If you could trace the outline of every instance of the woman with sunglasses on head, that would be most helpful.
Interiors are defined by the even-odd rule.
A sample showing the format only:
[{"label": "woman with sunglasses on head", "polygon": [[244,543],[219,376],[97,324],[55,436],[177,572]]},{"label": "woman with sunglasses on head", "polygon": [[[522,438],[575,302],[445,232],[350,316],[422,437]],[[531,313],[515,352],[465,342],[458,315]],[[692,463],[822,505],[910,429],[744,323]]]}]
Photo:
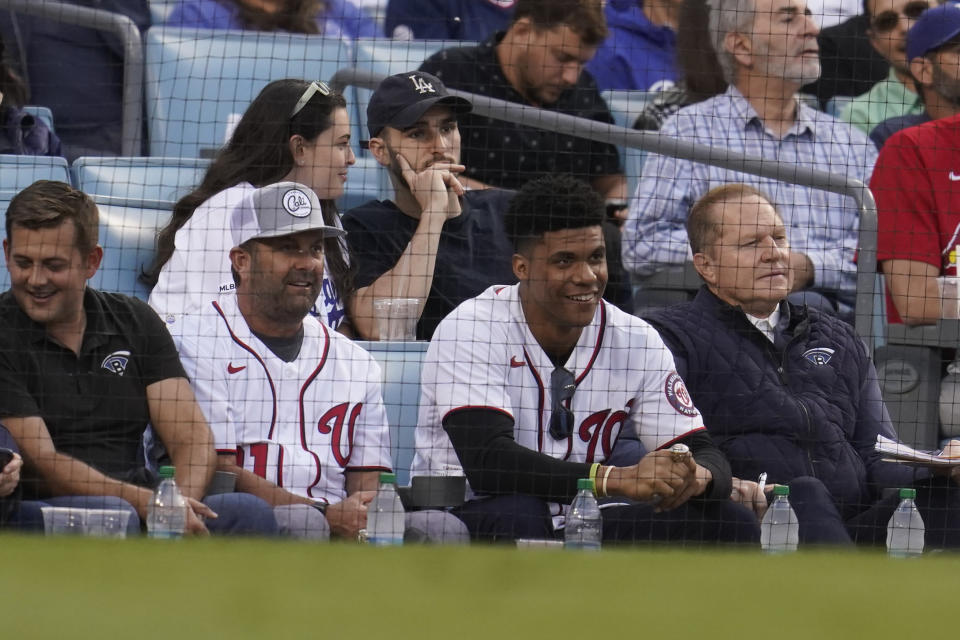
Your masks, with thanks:
[{"label": "woman with sunglasses on head", "polygon": [[[248,107],[231,138],[210,165],[200,185],[176,203],[171,221],[159,232],[156,259],[141,279],[154,286],[149,301],[174,335],[178,332],[180,315],[192,313],[234,287],[228,254],[234,244],[234,212],[245,198],[256,188],[283,181],[297,182],[311,188],[320,199],[326,224],[341,227],[334,200],[343,194],[348,168],[356,162],[350,143],[350,127],[344,98],[320,82],[286,79],[269,83]],[[351,336],[352,332],[345,314],[344,294],[352,289],[346,250],[339,238],[326,239],[323,286],[313,311],[324,324]]]}]

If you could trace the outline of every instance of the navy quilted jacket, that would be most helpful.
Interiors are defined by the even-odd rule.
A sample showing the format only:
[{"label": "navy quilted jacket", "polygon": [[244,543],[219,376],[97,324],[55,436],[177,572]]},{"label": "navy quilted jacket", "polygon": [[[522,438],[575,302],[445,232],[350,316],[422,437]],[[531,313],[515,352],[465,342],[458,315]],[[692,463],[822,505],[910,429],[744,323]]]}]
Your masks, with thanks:
[{"label": "navy quilted jacket", "polygon": [[893,428],[882,402],[874,367],[853,328],[836,318],[805,307],[784,303],[773,344],[749,322],[742,311],[721,301],[704,286],[692,302],[653,312],[648,319],[659,331],[675,356],[677,365],[715,443],[728,456],[735,476],[752,480],[766,470],[769,482],[786,483],[797,476],[814,476],[822,480],[843,510],[854,510],[876,498],[878,489],[884,486],[907,486],[915,480],[913,469],[882,462],[872,449],[878,433],[894,438]]}]

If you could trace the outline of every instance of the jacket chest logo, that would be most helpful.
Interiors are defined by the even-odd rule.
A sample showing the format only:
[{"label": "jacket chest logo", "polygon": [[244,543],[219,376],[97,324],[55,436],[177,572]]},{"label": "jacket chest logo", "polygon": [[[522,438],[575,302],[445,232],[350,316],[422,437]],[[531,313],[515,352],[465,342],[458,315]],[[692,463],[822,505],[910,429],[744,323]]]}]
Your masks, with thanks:
[{"label": "jacket chest logo", "polygon": [[813,364],[818,366],[825,365],[829,362],[835,352],[835,350],[831,348],[821,347],[810,349],[803,353],[803,358],[804,358]]}]

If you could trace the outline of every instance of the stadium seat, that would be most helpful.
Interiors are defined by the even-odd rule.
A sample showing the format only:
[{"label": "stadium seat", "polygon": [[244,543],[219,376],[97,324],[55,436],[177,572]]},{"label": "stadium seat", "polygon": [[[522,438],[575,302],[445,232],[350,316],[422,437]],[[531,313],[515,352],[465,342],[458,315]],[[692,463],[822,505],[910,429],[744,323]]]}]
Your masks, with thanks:
[{"label": "stadium seat", "polygon": [[99,239],[104,252],[100,268],[90,281],[90,285],[101,290],[127,294],[146,300],[149,295],[149,288],[137,279],[152,260],[155,253],[155,242],[157,233],[169,220],[172,210],[172,203],[165,201],[146,201],[140,198],[128,199],[94,195],[93,199],[98,205],[100,221]]},{"label": "stadium seat", "polygon": [[338,201],[339,209],[344,212],[372,200],[390,199],[394,194],[387,170],[379,165],[370,155],[365,157],[357,157],[357,163],[350,167],[344,193]]},{"label": "stadium seat", "polygon": [[166,23],[174,9],[180,0],[149,0],[149,8],[151,16],[151,21],[153,25],[162,25]]},{"label": "stadium seat", "polygon": [[411,342],[381,342],[360,341],[356,342],[369,352],[381,366],[383,377],[383,397],[389,423],[394,468],[399,486],[410,484],[410,469],[414,455],[415,443],[414,431],[417,424],[420,395],[420,374],[428,343],[423,341]]},{"label": "stadium seat", "polygon": [[74,162],[71,169],[75,186],[91,196],[106,196],[130,201],[165,202],[171,205],[201,182],[210,160],[194,158],[133,157],[81,157]]},{"label": "stadium seat", "polygon": [[[643,91],[609,90],[601,93],[612,114],[616,125],[627,128],[632,128],[637,118],[644,109],[657,94]],[[645,157],[645,152],[637,148],[623,147],[618,147],[621,153],[621,159],[628,182],[628,193],[632,197],[640,178]]]},{"label": "stadium seat", "polygon": [[[147,31],[145,86],[151,156],[174,157],[209,157],[226,141],[230,125],[236,122],[259,91],[270,81],[285,78],[328,80],[339,67],[348,66],[354,57],[349,41],[286,33],[187,29],[175,27],[153,27]],[[352,91],[347,94],[347,101],[353,103]]]},{"label": "stadium seat", "polygon": [[33,105],[24,105],[23,110],[38,119],[46,125],[49,130],[55,133],[55,130],[52,111],[48,107]]},{"label": "stadium seat", "polygon": [[883,398],[900,440],[913,447],[926,450],[936,449],[939,439],[939,401],[941,362],[940,348],[930,346],[891,344],[877,348],[874,357]]},{"label": "stadium seat", "polygon": [[[465,46],[475,46],[475,42],[440,40],[425,40],[403,41],[384,39],[363,38],[355,40],[355,65],[358,69],[391,75],[417,69],[426,58],[442,49]],[[370,138],[367,129],[366,107],[372,94],[371,90],[356,88],[356,127],[360,141]],[[363,155],[369,155],[364,150]]]},{"label": "stadium seat", "polygon": [[70,174],[66,160],[61,157],[33,156],[22,155],[0,155],[0,215],[4,214],[11,199],[22,189],[41,179],[54,180],[71,183]]}]

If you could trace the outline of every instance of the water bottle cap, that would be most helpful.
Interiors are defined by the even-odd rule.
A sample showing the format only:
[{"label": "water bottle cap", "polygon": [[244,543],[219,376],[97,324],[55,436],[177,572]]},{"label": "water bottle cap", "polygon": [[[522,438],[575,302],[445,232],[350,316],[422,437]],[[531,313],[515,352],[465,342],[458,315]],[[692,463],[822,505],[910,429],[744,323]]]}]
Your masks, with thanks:
[{"label": "water bottle cap", "polygon": [[577,480],[577,490],[587,490],[593,493],[594,489],[594,481],[588,478],[583,478]]},{"label": "water bottle cap", "polygon": [[900,488],[899,495],[900,499],[915,499],[916,495],[916,490],[912,488]]},{"label": "water bottle cap", "polygon": [[166,466],[161,466],[159,469],[159,474],[160,478],[164,479],[169,478],[174,478],[175,474],[175,467],[168,465]]},{"label": "water bottle cap", "polygon": [[396,476],[394,473],[382,472],[379,479],[380,483],[396,484]]},{"label": "water bottle cap", "polygon": [[785,485],[780,485],[778,484],[774,486],[773,491],[774,496],[789,496],[790,491],[789,486]]}]

